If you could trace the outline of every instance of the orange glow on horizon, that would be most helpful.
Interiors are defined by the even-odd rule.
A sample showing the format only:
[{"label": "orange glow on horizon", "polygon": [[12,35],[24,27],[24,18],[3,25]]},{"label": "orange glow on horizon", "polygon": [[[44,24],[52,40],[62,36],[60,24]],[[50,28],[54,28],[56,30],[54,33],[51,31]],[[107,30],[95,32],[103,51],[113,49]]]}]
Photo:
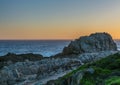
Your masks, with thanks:
[{"label": "orange glow on horizon", "polygon": [[80,37],[81,36],[89,35],[89,34],[97,32],[105,32],[110,33],[114,40],[115,39],[120,39],[120,0],[99,0],[101,1],[95,0],[92,1],[88,0],[79,0],[75,1],[59,0],[60,1],[52,0],[54,1],[49,0],[45,1],[43,0],[32,0],[31,2],[26,0],[20,0],[19,2],[16,0],[11,1],[7,0],[6,1],[2,0],[3,1],[0,1],[0,39],[3,40],[7,39],[28,40],[34,39],[35,40],[42,39],[40,40],[45,40],[49,39],[53,40],[64,39],[75,39]]}]

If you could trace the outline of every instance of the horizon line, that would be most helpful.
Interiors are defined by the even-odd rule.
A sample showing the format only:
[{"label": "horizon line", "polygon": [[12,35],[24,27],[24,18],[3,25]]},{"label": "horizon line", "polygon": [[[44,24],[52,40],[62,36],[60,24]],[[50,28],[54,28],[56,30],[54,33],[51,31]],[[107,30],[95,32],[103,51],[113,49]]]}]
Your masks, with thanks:
[{"label": "horizon line", "polygon": [[73,39],[0,39],[1,40],[47,40],[45,41],[50,40],[75,40]]},{"label": "horizon line", "polygon": [[[74,39],[0,39],[1,41],[4,40],[29,40],[27,41],[32,40],[46,40],[44,41],[53,40],[73,40],[78,39],[76,38]],[[118,39],[112,39],[115,40],[120,40],[120,38]]]}]

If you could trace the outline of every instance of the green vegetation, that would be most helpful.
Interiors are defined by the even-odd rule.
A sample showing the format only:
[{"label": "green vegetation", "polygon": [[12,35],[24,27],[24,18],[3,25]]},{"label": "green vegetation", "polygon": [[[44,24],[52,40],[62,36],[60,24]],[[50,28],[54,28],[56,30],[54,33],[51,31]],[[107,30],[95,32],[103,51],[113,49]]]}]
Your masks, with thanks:
[{"label": "green vegetation", "polygon": [[117,76],[116,76],[108,79],[107,79],[105,83],[107,84],[105,85],[120,85],[120,75],[119,77]]},{"label": "green vegetation", "polygon": [[[118,53],[115,54],[102,59],[91,64],[89,64],[87,65],[95,70],[94,74],[86,73],[85,74],[82,79],[81,82],[81,84],[88,85],[88,84],[91,85],[99,85],[97,84],[102,85],[120,85],[120,76],[119,78],[120,74],[120,54]],[[117,77],[114,77],[115,76]],[[112,78],[113,77],[115,78]],[[105,83],[106,82],[108,83]]]},{"label": "green vegetation", "polygon": [[[84,72],[84,74],[82,78],[83,79],[79,79],[80,82],[81,83],[76,85],[120,85],[120,55],[119,53],[115,53],[117,54],[111,55],[98,61],[88,64],[82,66],[75,70],[74,70],[61,78],[58,78],[60,79],[54,81],[54,84],[57,85],[68,85],[70,84],[72,80],[71,81],[72,77],[76,74],[74,73],[80,72]],[[94,69],[94,72],[91,74],[90,72],[84,71],[87,69],[90,68]]]}]

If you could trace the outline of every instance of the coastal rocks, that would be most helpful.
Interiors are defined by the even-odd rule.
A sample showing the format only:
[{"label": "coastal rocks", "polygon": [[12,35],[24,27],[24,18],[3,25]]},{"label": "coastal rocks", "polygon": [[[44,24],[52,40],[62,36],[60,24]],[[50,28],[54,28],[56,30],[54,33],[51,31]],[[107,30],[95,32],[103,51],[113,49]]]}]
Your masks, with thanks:
[{"label": "coastal rocks", "polygon": [[85,73],[89,73],[92,74],[96,71],[92,68],[89,68],[82,70],[75,73],[73,74],[75,75],[72,75],[66,78],[61,79],[61,81],[59,81],[59,83],[54,80],[48,82],[44,85],[80,85],[80,81],[83,77]]},{"label": "coastal rocks", "polygon": [[0,69],[4,66],[5,66],[16,63],[17,62],[23,62],[26,61],[24,62],[29,61],[38,61],[44,58],[43,57],[42,55],[41,55],[29,53],[27,54],[19,54],[19,55],[11,53],[6,54],[8,55],[2,56],[0,58]]},{"label": "coastal rocks", "polygon": [[119,76],[120,78],[120,66],[119,68],[120,64],[119,59],[120,59],[120,55],[119,53],[115,53],[114,55],[107,56],[107,57],[92,63],[89,63],[80,67],[75,70],[74,70],[66,75],[56,80],[54,80],[47,82],[47,84],[45,85],[120,85]]},{"label": "coastal rocks", "polygon": [[[72,70],[77,68],[78,67],[87,63],[95,62],[96,61],[106,57],[117,52],[116,49],[117,51],[116,45],[109,34],[105,33],[95,33],[97,34],[92,34],[89,36],[81,37],[81,38],[71,42],[68,46],[69,47],[64,48],[63,53],[61,53],[57,55],[51,57],[45,58],[41,55],[31,54],[23,54],[19,55],[13,54],[10,53],[2,57],[0,57],[0,85],[44,85],[44,84],[48,85],[59,85],[55,82],[53,81],[63,76]],[[85,72],[92,74],[94,73],[94,69],[90,68],[88,68],[83,71],[80,71],[76,73],[68,78],[62,81],[59,81],[62,83],[60,85],[79,85],[80,83],[79,79],[80,80],[83,77]]]},{"label": "coastal rocks", "polygon": [[77,59],[81,61],[81,64],[93,62],[102,58],[104,58],[110,55],[117,53],[119,51],[102,51],[100,52],[88,53],[84,53],[77,55]]},{"label": "coastal rocks", "polygon": [[[68,63],[67,62],[62,65],[58,66],[58,68],[56,69],[56,72],[54,73],[53,75],[55,75],[55,73],[57,73],[58,70],[58,73],[60,73],[59,69],[61,68],[64,73],[65,70],[64,70],[66,66],[66,68],[69,68],[69,69],[66,69],[66,70],[69,70],[71,67],[75,67],[75,69],[80,66],[86,64],[86,63],[91,63],[101,59],[101,58],[104,58],[110,55],[117,53],[117,51],[103,51],[103,52],[96,52],[96,53],[83,53],[83,54],[77,55],[73,57],[68,57],[68,58],[62,58],[60,60],[64,62],[64,59],[66,59],[68,62],[70,59],[71,61],[78,62],[78,63],[74,63],[73,65],[72,62]],[[61,85],[64,85],[64,83],[70,82],[73,81],[74,83],[73,85],[77,85],[77,83],[79,83],[79,82],[77,82],[77,79],[76,79],[77,77],[72,77],[72,80],[71,80],[71,77],[69,79],[65,80],[65,82],[63,81]],[[51,81],[49,80],[49,82],[46,85],[58,85],[58,84],[55,84],[54,79],[51,79]],[[91,73],[91,74],[94,73],[94,69],[91,68],[88,68],[88,69],[87,68],[85,72],[88,72]],[[45,74],[47,71],[44,70],[42,73],[39,73],[39,80],[41,80],[43,77],[42,77],[42,74]],[[49,74],[47,73],[47,76],[50,76],[49,74],[51,74],[52,71],[54,71],[54,69],[53,68],[51,68],[51,72],[49,72]],[[81,73],[79,76],[78,74],[75,74],[78,75],[78,79],[81,78],[80,75],[82,75]],[[42,69],[41,68],[39,70],[41,72]],[[70,85],[70,84],[65,84],[65,85]],[[69,67],[70,66],[70,68]],[[62,68],[62,67],[64,67]],[[76,82],[76,84],[75,83]],[[58,59],[58,58],[57,59]],[[41,77],[40,76],[41,76]],[[74,79],[75,79],[75,80]],[[79,85],[79,84],[78,85]]]},{"label": "coastal rocks", "polygon": [[[78,61],[73,60],[68,58],[64,58],[60,59],[61,58],[56,59],[52,58],[46,58],[48,59],[44,59],[39,61],[27,61],[29,60],[22,62],[17,62],[3,67],[0,71],[0,85],[4,85],[4,81],[6,83],[7,81],[7,84],[5,85],[11,85],[22,83],[27,81],[27,83],[28,83],[32,81],[44,79],[47,77],[57,74],[73,69],[78,66],[80,66],[80,62]],[[8,81],[12,81],[12,83],[13,84],[10,84],[11,82]],[[34,77],[31,75],[35,75]]]},{"label": "coastal rocks", "polygon": [[93,52],[106,51],[113,50],[111,51],[117,50],[117,47],[112,38],[110,34],[106,33],[97,33],[93,34],[89,35],[91,36],[87,36],[79,37],[81,38],[74,40],[76,41],[72,41],[68,46],[69,47],[65,47],[63,50],[63,54],[65,55],[74,54],[89,53]]},{"label": "coastal rocks", "polygon": [[84,74],[84,73],[80,71],[80,72],[75,73],[74,75],[70,76],[70,78],[68,78],[68,81],[66,78],[67,82],[65,81],[63,82],[67,84],[65,85],[79,85],[80,84],[80,80],[81,80]]},{"label": "coastal rocks", "polygon": [[[13,84],[20,85],[24,85],[26,83],[30,83],[35,81],[39,81],[37,83],[39,85],[39,84],[43,85],[44,84],[48,81],[56,79],[63,76],[60,75],[64,75],[71,70],[76,69],[76,68],[89,62],[93,62],[100,59],[112,54],[116,53],[116,51],[102,51],[104,52],[89,53],[85,53],[78,55],[74,55],[73,57],[69,57],[69,56],[65,58],[47,58],[37,61],[32,61],[26,60],[23,62],[19,62],[13,63],[9,61],[7,62],[11,64],[10,65],[4,66],[0,71],[0,85],[15,85]],[[86,70],[92,73],[94,71],[90,69]],[[32,84],[35,85],[36,83]],[[81,77],[79,76],[78,76],[79,78]],[[53,84],[48,84],[51,85]],[[56,76],[57,75],[59,76]]]},{"label": "coastal rocks", "polygon": [[0,85],[4,85],[4,82],[8,84],[5,85],[13,85],[20,82],[24,82],[24,81],[28,79],[26,78],[30,75],[32,75],[36,74],[39,68],[39,65],[37,65],[37,61],[35,62],[30,61],[28,62],[19,62],[6,66],[3,67],[0,71]]},{"label": "coastal rocks", "polygon": [[11,61],[10,60],[13,62],[22,62],[26,60],[33,61],[41,60],[43,57],[42,55],[38,54],[34,54],[30,53],[26,54],[17,54],[19,55],[12,53],[8,53],[7,55],[3,56],[0,57],[0,61],[2,62],[5,61],[3,62],[7,61]]},{"label": "coastal rocks", "polygon": [[65,85],[80,85],[80,81],[83,77],[85,73],[88,73],[93,74],[95,70],[92,68],[89,68],[85,69],[86,70],[76,72],[75,74],[70,77],[71,78],[69,82],[67,82],[69,83]]},{"label": "coastal rocks", "polygon": [[78,61],[67,58],[63,58],[59,59],[61,58],[56,59],[52,58],[54,59],[48,60],[47,59],[46,64],[42,64],[39,69],[37,75],[37,79],[42,79],[48,76],[52,75],[56,73],[58,73],[58,74],[65,71],[73,69],[76,67],[81,65],[82,64]]}]

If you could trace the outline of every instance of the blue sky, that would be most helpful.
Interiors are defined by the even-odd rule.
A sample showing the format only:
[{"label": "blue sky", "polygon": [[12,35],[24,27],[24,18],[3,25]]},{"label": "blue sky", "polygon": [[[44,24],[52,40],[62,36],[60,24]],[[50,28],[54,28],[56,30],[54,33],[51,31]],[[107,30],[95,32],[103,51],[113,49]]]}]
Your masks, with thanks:
[{"label": "blue sky", "polygon": [[[67,38],[71,39],[85,34],[86,35],[92,32],[100,31],[100,32],[104,31],[112,33],[115,38],[118,36],[113,34],[115,34],[115,32],[113,33],[111,32],[115,29],[118,30],[119,26],[115,27],[114,26],[118,25],[116,23],[109,27],[113,27],[115,28],[113,30],[109,30],[107,25],[111,25],[112,21],[114,21],[118,23],[119,19],[120,9],[120,0],[0,0],[0,32],[1,36],[0,39],[26,39],[34,39],[32,38],[39,39],[44,39],[42,38],[49,39],[57,39],[55,38],[62,39],[67,39]],[[65,32],[68,30],[69,30],[69,32]],[[92,26],[95,24],[95,27]],[[102,26],[101,27],[101,28],[98,27]],[[109,23],[107,22],[110,21]],[[105,22],[105,26],[104,24]]]}]

